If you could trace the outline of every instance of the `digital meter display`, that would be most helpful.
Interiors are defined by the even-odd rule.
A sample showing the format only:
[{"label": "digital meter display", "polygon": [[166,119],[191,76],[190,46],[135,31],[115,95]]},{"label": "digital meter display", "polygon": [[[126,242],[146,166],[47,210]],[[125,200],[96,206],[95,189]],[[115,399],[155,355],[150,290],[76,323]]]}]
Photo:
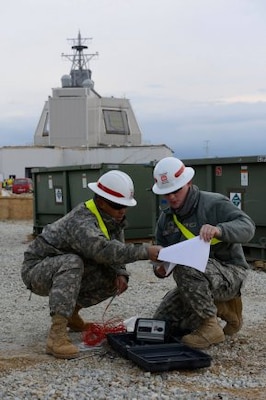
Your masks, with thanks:
[{"label": "digital meter display", "polygon": [[139,327],[138,331],[141,332],[151,332],[152,330],[152,328],[147,326],[139,326]]},{"label": "digital meter display", "polygon": [[165,338],[165,333],[166,328],[165,325],[165,321],[149,319],[143,319],[141,318],[137,320],[135,328],[136,337],[138,340],[142,340],[150,342],[164,342]]}]

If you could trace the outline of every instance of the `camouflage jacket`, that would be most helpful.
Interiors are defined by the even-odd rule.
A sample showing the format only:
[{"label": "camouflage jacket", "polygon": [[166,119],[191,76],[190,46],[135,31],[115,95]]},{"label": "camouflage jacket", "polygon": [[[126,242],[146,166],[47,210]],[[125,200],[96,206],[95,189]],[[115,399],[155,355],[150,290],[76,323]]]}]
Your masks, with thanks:
[{"label": "camouflage jacket", "polygon": [[218,193],[200,191],[197,186],[193,185],[189,191],[183,207],[175,211],[169,208],[162,212],[157,223],[156,234],[156,242],[164,247],[186,240],[172,218],[174,211],[179,221],[196,236],[198,235],[202,225],[207,224],[220,227],[222,233],[221,242],[215,245],[211,246],[210,258],[214,258],[221,262],[226,263],[243,266],[245,268],[249,267],[246,261],[241,244],[246,243],[251,240],[255,232],[255,225],[251,218],[236,206],[226,197]]},{"label": "camouflage jacket", "polygon": [[125,264],[148,258],[148,244],[141,244],[137,245],[124,243],[124,229],[126,225],[125,219],[122,223],[117,223],[108,215],[99,211],[109,233],[110,239],[109,241],[100,229],[97,219],[82,202],[62,218],[44,227],[42,233],[37,236],[29,246],[24,255],[24,263],[29,267],[34,265],[46,257],[69,253],[73,253],[79,255],[83,260],[86,267],[102,264],[114,269],[118,275],[127,275],[125,268]]}]

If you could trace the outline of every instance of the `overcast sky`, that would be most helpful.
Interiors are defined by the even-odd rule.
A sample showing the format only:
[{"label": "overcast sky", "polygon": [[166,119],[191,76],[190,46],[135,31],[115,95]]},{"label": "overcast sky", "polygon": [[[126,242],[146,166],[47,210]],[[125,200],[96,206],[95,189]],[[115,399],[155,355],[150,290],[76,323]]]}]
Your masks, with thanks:
[{"label": "overcast sky", "polygon": [[71,54],[70,44],[66,39],[77,37],[79,30],[83,37],[90,37],[88,53],[100,53],[89,62],[96,91],[103,96],[126,97],[130,100],[143,134],[143,142],[153,144],[166,144],[175,151],[176,156],[183,158],[238,156],[266,154],[266,0],[10,0],[1,3],[0,26],[1,59],[0,68],[1,79],[0,114],[0,146],[32,144],[34,134],[44,103],[51,94],[51,89],[61,85],[61,76],[69,73],[71,65],[69,61],[61,57],[61,53]]}]

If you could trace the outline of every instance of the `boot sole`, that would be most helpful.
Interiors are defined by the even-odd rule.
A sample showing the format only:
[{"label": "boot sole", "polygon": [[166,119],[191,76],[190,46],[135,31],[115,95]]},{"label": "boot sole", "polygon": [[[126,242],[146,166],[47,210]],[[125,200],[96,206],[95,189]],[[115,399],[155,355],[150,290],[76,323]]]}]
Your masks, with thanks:
[{"label": "boot sole", "polygon": [[47,347],[46,348],[46,353],[47,355],[51,355],[55,357],[55,358],[64,359],[71,359],[78,358],[80,355],[80,353],[76,353],[71,355],[67,354],[61,354],[61,353],[59,354],[55,352],[51,349]]},{"label": "boot sole", "polygon": [[239,325],[238,326],[234,326],[229,323],[231,322],[227,322],[227,323],[224,328],[223,330],[225,335],[230,336],[234,335],[235,334],[242,328],[243,322],[241,321],[240,323],[238,322]]},{"label": "boot sole", "polygon": [[225,336],[223,335],[221,335],[213,341],[211,343],[206,340],[206,343],[199,344],[195,344],[187,343],[184,339],[184,341],[181,340],[184,344],[192,348],[199,349],[206,349],[213,345],[217,345],[225,341]]}]

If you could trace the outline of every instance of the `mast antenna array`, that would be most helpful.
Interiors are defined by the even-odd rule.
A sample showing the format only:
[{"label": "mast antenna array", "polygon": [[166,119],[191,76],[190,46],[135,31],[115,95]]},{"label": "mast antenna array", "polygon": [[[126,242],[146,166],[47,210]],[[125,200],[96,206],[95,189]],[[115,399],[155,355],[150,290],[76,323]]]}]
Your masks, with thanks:
[{"label": "mast antenna array", "polygon": [[99,55],[99,52],[88,54],[84,53],[84,50],[88,49],[88,46],[85,44],[93,38],[82,38],[79,31],[77,38],[66,39],[72,43],[73,54],[66,54],[62,53],[61,56],[70,60],[72,64],[70,72],[73,82],[73,86],[81,86],[81,77],[83,81],[84,78],[91,79],[91,71],[89,68],[89,61],[94,57]]}]

